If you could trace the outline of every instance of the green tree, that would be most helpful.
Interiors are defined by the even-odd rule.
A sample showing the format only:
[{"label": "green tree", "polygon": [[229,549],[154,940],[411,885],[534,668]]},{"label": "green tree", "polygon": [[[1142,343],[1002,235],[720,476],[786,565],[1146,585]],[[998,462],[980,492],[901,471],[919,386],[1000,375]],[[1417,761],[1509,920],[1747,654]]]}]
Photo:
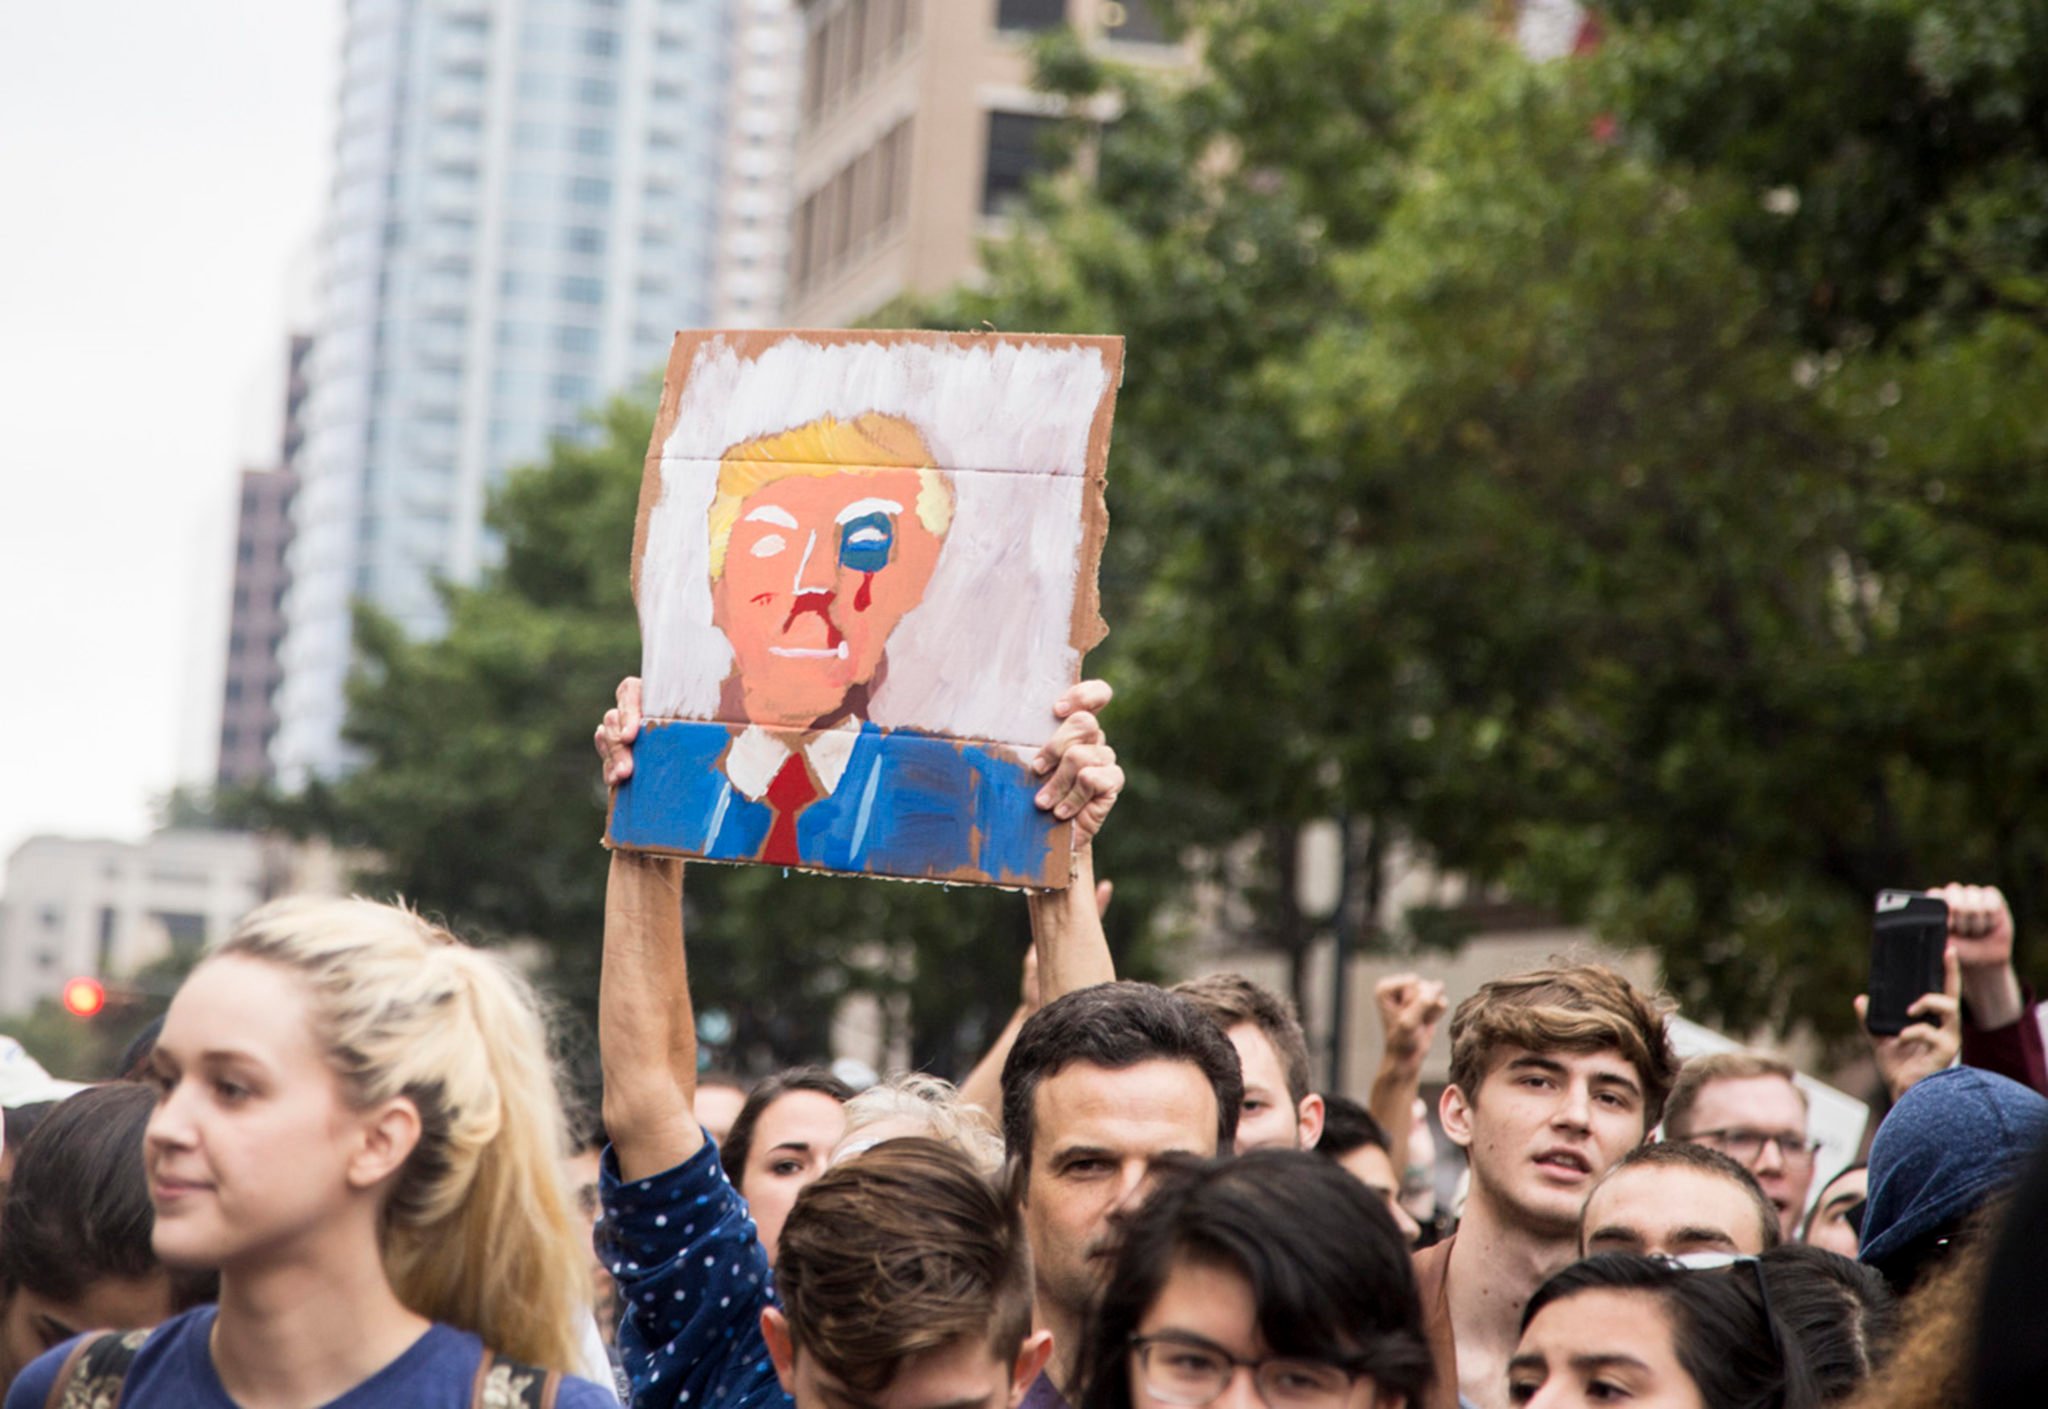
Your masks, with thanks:
[{"label": "green tree", "polygon": [[[1110,482],[1116,523],[1105,568],[1110,663],[1139,720],[1123,742],[1152,837],[1224,856],[1232,838],[1257,837],[1247,933],[1297,953],[1305,931],[1285,885],[1299,821],[1337,809],[1413,838],[1440,862],[1662,950],[1672,982],[1707,1015],[1848,1026],[1871,890],[1965,875],[2004,879],[2028,916],[2041,914],[2044,687],[2041,432],[2008,386],[2039,387],[2042,365],[2029,301],[2043,263],[2034,183],[2041,28],[1895,2],[1626,5],[1602,53],[1544,66],[1523,59],[1488,5],[1195,0],[1182,8],[1204,31],[1205,73],[1178,85],[1113,71],[1066,42],[1043,52],[1046,81],[1069,96],[1110,93],[1119,120],[1068,132],[1092,178],[1042,184],[980,286],[927,311],[948,324],[1123,332],[1132,339]],[[1910,144],[1926,119],[1964,134],[1925,153]],[[1785,229],[1788,180],[1812,217]]]}]

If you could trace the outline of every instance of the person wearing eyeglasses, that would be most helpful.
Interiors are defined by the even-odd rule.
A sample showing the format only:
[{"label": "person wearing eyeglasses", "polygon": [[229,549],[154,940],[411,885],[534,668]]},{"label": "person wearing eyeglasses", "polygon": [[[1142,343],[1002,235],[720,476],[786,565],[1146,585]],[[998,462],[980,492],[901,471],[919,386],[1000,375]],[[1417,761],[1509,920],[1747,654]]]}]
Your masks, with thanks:
[{"label": "person wearing eyeglasses", "polygon": [[1797,1340],[1784,1335],[1776,1320],[1763,1266],[1755,1257],[1708,1254],[1676,1259],[1607,1252],[1578,1262],[1551,1277],[1530,1299],[1523,1314],[1521,1339],[1508,1366],[1508,1402],[1531,1409],[1574,1409],[1625,1402],[1639,1409],[1813,1409],[1820,1396]]},{"label": "person wearing eyeglasses", "polygon": [[1751,1171],[1777,1211],[1783,1241],[1793,1240],[1806,1205],[1820,1143],[1808,1135],[1808,1100],[1795,1081],[1792,1066],[1761,1053],[1737,1051],[1694,1057],[1681,1068],[1664,1113],[1664,1140],[1700,1144],[1719,1151]]},{"label": "person wearing eyeglasses", "polygon": [[1078,1409],[1420,1409],[1433,1369],[1406,1244],[1380,1200],[1334,1162],[1296,1151],[1262,1150],[1224,1161],[1163,1160],[1150,1199],[1119,1221],[1108,1279],[1083,1341]]}]

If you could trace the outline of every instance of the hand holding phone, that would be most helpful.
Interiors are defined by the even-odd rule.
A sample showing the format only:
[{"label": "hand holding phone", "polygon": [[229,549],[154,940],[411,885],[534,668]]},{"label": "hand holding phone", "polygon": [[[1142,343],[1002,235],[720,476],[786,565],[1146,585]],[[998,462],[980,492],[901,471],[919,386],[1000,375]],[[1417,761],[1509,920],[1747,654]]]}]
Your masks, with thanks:
[{"label": "hand holding phone", "polygon": [[1948,938],[1949,908],[1944,900],[1919,892],[1887,890],[1877,895],[1872,937],[1870,975],[1865,1027],[1874,1036],[1896,1036],[1913,1021],[1910,1008],[1924,995],[1944,992],[1944,954]]}]

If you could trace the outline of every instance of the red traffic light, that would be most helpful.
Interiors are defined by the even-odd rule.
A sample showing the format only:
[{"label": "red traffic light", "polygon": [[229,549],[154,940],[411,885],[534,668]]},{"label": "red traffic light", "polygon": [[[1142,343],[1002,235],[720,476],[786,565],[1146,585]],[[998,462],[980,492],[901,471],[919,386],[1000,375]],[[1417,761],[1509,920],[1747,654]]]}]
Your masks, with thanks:
[{"label": "red traffic light", "polygon": [[105,1006],[106,998],[104,985],[98,980],[90,977],[77,977],[68,981],[63,988],[62,997],[63,1007],[75,1017],[90,1018],[98,1014]]}]

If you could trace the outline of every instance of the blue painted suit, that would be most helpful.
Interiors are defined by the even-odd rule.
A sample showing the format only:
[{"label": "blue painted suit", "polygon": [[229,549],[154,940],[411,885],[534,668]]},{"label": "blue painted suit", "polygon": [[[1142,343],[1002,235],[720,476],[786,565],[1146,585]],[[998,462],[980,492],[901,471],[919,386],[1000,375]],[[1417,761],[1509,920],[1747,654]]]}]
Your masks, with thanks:
[{"label": "blue painted suit", "polygon": [[[974,872],[1010,885],[1045,884],[1055,822],[1032,802],[1040,783],[1020,760],[976,744],[863,723],[836,788],[800,810],[796,825],[798,851],[804,866],[931,880]],[[609,834],[615,844],[726,861],[758,860],[773,821],[773,810],[736,787],[722,765],[726,753],[745,726],[693,720],[649,723],[634,746],[634,774],[616,795]]]}]

